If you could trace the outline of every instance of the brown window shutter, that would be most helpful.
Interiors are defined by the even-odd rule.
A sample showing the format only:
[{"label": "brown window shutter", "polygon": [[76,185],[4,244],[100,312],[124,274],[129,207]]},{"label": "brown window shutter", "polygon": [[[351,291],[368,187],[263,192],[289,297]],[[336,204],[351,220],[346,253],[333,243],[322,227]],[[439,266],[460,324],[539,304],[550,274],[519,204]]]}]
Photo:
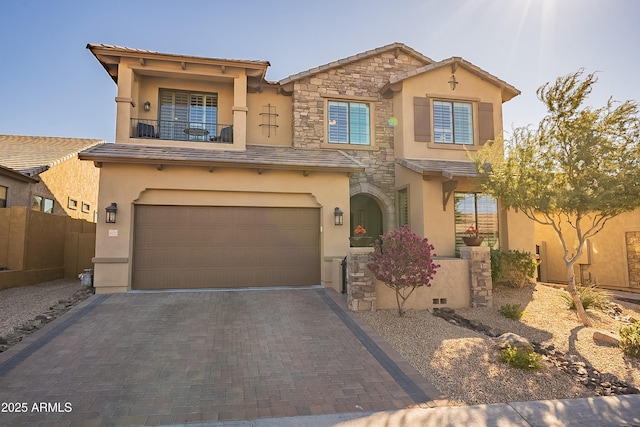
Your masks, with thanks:
[{"label": "brown window shutter", "polygon": [[426,97],[414,97],[414,139],[418,142],[431,142],[430,106],[430,100]]},{"label": "brown window shutter", "polygon": [[479,141],[481,145],[487,142],[487,140],[491,140],[495,138],[493,116],[493,103],[480,102],[478,105]]}]

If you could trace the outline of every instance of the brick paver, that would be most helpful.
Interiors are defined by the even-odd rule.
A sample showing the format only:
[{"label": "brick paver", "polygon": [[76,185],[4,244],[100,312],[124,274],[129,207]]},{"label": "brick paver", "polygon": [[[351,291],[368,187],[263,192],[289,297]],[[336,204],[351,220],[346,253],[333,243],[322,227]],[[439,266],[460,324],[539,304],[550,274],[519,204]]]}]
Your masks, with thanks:
[{"label": "brick paver", "polygon": [[[151,425],[230,420],[400,409],[418,404],[432,406],[433,389],[357,318],[340,311],[341,296],[332,291],[316,290],[264,290],[233,292],[133,293],[94,297],[0,356],[0,400],[6,412],[0,412],[0,425],[50,425]],[[27,413],[7,412],[14,403],[27,403]],[[381,353],[391,359],[382,363],[371,352]],[[46,404],[42,413],[33,409],[42,402]]]}]

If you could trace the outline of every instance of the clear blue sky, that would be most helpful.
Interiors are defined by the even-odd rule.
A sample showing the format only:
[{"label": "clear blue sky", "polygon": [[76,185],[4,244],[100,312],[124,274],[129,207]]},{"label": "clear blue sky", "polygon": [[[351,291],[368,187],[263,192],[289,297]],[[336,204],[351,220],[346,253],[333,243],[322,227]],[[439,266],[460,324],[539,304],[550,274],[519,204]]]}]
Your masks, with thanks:
[{"label": "clear blue sky", "polygon": [[322,64],[394,42],[401,42],[437,61],[454,56],[460,56],[521,90],[522,94],[504,105],[504,130],[537,122],[546,111],[535,95],[536,87],[583,67],[588,71],[599,71],[599,82],[590,99],[590,104],[600,106],[610,96],[617,100],[640,100],[640,0],[376,0],[272,1],[140,0],[78,1],[16,0],[1,2],[0,14],[0,133],[5,134],[36,135],[97,138],[113,141],[115,132],[115,84],[85,47],[87,43],[104,43],[169,53],[222,58],[268,60],[271,64],[266,79],[276,80]]}]

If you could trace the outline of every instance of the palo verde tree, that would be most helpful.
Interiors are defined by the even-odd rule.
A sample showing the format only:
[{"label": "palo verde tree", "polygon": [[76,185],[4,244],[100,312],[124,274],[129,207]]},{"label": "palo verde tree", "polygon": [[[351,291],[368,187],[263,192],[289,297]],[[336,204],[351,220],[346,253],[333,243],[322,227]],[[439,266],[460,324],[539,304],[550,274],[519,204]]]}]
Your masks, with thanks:
[{"label": "palo verde tree", "polygon": [[587,107],[584,103],[597,81],[595,74],[584,75],[584,69],[557,79],[554,84],[546,83],[537,90],[537,96],[549,110],[536,129],[532,126],[515,129],[509,141],[492,141],[477,154],[476,163],[482,180],[481,188],[486,192],[500,199],[505,207],[518,209],[531,219],[554,229],[562,245],[570,293],[575,303],[580,321],[587,326],[591,324],[576,292],[576,282],[573,266],[583,253],[585,241],[600,232],[611,218],[640,207],[640,124],[638,103],[634,101],[615,102],[610,99],[600,108]]},{"label": "palo verde tree", "polygon": [[376,278],[395,291],[398,308],[399,316],[404,316],[403,306],[406,301],[419,286],[431,286],[431,281],[439,266],[433,262],[434,252],[434,247],[429,243],[427,238],[423,238],[411,232],[407,225],[393,230],[380,236],[374,243],[374,250],[368,267],[374,274]]}]

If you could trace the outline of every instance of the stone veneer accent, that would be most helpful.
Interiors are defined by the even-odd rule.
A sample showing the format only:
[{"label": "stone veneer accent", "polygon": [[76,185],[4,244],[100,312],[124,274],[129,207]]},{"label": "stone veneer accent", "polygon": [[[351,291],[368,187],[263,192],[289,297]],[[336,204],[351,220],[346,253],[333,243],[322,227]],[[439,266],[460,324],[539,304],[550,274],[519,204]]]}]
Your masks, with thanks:
[{"label": "stone veneer accent", "polygon": [[491,272],[490,247],[477,246],[479,247],[464,247],[460,248],[460,254],[462,259],[466,259],[470,261],[469,267],[470,275],[471,297],[471,307],[492,307],[492,283]]},{"label": "stone veneer accent", "polygon": [[350,248],[347,257],[347,304],[349,309],[353,311],[376,311],[375,277],[367,265],[370,259],[370,255],[373,251],[373,248]]},{"label": "stone veneer accent", "polygon": [[348,146],[337,147],[361,162],[365,167],[365,172],[355,173],[351,178],[351,187],[366,183],[381,190],[391,201],[395,200],[395,178],[393,129],[388,126],[388,119],[393,116],[392,100],[382,98],[379,91],[388,82],[391,75],[398,75],[425,65],[427,63],[402,51],[398,53],[395,48],[381,53],[326,70],[294,82],[293,99],[293,143],[295,147],[318,148],[324,143],[326,130],[325,111],[325,100],[335,96],[342,101],[345,97],[357,100],[364,98],[370,99],[375,125],[375,129],[372,138],[372,150],[350,150]]}]

